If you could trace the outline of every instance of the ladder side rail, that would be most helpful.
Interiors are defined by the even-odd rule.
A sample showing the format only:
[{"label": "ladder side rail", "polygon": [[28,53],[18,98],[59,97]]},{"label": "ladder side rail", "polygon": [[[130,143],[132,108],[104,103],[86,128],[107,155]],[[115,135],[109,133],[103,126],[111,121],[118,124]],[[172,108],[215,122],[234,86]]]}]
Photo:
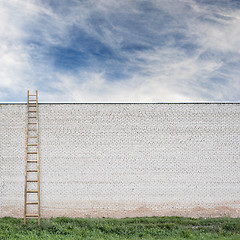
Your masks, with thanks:
[{"label": "ladder side rail", "polygon": [[27,118],[26,135],[26,149],[25,166],[25,183],[24,200],[24,225],[26,225],[26,210],[27,194],[27,168],[28,152],[28,118],[29,112],[28,114],[29,102],[29,91],[28,89],[27,100]]},{"label": "ladder side rail", "polygon": [[38,124],[39,120],[38,111],[38,93],[36,89],[36,121],[37,137],[37,172],[38,188],[38,224],[40,227],[40,185],[39,168],[39,128]]}]

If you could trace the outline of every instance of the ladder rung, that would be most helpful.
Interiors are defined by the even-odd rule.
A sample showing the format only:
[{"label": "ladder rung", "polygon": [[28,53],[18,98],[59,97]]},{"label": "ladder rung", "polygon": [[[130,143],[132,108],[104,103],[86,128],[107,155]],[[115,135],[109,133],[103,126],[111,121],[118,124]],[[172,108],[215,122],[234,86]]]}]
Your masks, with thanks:
[{"label": "ladder rung", "polygon": [[37,163],[37,160],[30,160],[26,161],[29,163]]},{"label": "ladder rung", "polygon": [[37,131],[37,129],[28,129],[28,131]]},{"label": "ladder rung", "polygon": [[28,95],[31,96],[38,96],[36,95]]},{"label": "ladder rung", "polygon": [[26,191],[26,193],[38,193],[38,191],[36,190],[30,190]]},{"label": "ladder rung", "polygon": [[28,146],[37,146],[37,144],[28,144]]},{"label": "ladder rung", "polygon": [[30,104],[27,106],[32,107],[36,107],[36,104]]},{"label": "ladder rung", "polygon": [[37,172],[37,170],[27,170],[27,172]]},{"label": "ladder rung", "polygon": [[27,112],[36,112],[36,110],[30,110]]},{"label": "ladder rung", "polygon": [[28,136],[28,138],[37,138],[37,136]]},{"label": "ladder rung", "polygon": [[27,152],[27,154],[37,154],[37,152]]},{"label": "ladder rung", "polygon": [[32,204],[38,204],[38,202],[26,202],[26,204],[29,204],[27,205]]},{"label": "ladder rung", "polygon": [[26,218],[37,218],[39,216],[37,215],[26,215]]},{"label": "ladder rung", "polygon": [[38,180],[27,180],[27,182],[38,182]]},{"label": "ladder rung", "polygon": [[28,116],[28,118],[36,118],[36,116]]},{"label": "ladder rung", "polygon": [[36,101],[36,99],[29,99],[29,101]]},{"label": "ladder rung", "polygon": [[37,122],[31,122],[33,123],[29,122],[28,124],[37,124]]}]

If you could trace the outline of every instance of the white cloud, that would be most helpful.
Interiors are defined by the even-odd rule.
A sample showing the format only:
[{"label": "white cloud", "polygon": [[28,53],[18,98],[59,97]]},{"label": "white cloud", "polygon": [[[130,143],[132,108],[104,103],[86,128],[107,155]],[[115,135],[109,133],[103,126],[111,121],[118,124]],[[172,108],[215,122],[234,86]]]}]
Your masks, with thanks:
[{"label": "white cloud", "polygon": [[[126,81],[117,82],[113,82],[109,83],[104,78],[104,73],[85,73],[85,76],[82,73],[77,76],[79,77],[68,75],[62,76],[64,75],[59,76],[60,81],[53,86],[60,92],[51,97],[53,99],[49,99],[47,95],[42,94],[41,99],[48,99],[48,101],[54,101],[61,102],[63,98],[67,102],[153,102],[178,101],[182,102],[186,101],[190,101],[191,99],[175,92],[164,83],[164,81],[162,85],[158,80],[158,78],[154,78],[148,81],[140,76],[134,76],[133,78]],[[79,82],[79,78],[81,78],[81,82]],[[84,79],[87,78],[87,81]]]}]

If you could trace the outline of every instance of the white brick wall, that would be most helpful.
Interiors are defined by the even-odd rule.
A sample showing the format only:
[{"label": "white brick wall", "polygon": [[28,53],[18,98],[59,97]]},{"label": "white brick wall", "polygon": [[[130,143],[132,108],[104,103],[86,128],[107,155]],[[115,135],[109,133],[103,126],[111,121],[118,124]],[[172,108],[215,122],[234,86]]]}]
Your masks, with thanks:
[{"label": "white brick wall", "polygon": [[[61,216],[101,217],[152,216],[173,215],[199,217],[227,215],[240,218],[240,104],[39,104],[40,169],[41,193],[41,209],[42,217]],[[0,109],[0,217],[6,216],[23,217],[26,116],[26,104],[1,104]]]}]

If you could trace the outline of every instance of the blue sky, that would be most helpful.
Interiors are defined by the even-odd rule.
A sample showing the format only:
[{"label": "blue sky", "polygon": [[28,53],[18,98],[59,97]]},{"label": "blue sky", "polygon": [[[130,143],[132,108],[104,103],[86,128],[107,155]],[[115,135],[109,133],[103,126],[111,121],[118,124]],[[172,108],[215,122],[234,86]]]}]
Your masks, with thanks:
[{"label": "blue sky", "polygon": [[26,101],[26,92],[29,88],[32,91],[39,90],[39,102],[169,102],[240,101],[240,0],[234,0],[123,0],[95,0],[0,0],[0,102]]}]

